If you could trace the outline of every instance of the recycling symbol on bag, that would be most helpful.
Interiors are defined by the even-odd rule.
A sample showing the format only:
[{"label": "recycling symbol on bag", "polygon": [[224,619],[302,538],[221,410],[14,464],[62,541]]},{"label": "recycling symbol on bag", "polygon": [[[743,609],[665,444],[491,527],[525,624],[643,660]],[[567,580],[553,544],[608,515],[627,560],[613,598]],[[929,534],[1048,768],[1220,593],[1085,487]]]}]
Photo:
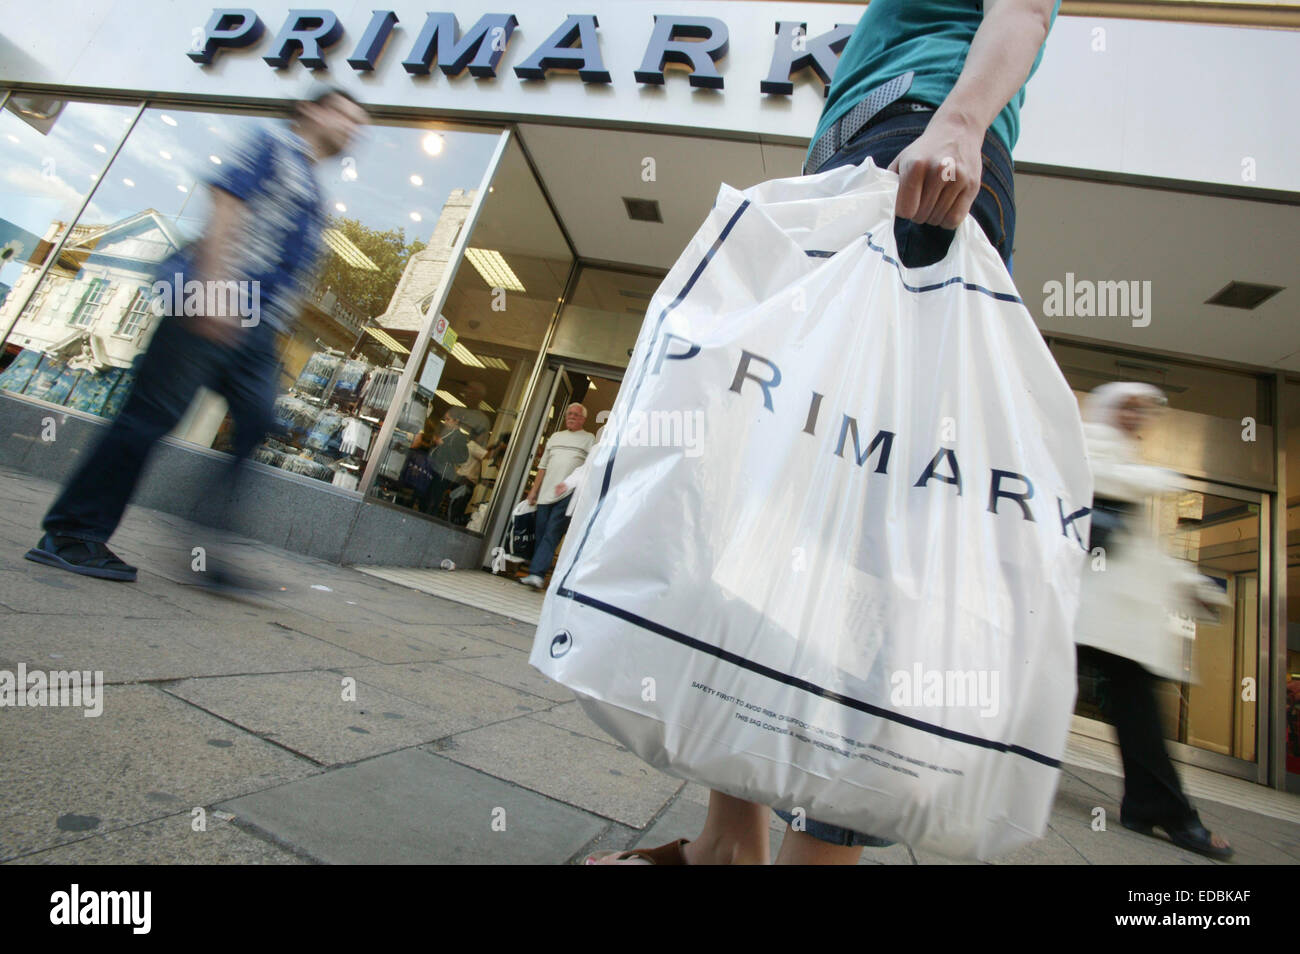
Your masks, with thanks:
[{"label": "recycling symbol on bag", "polygon": [[550,646],[550,655],[554,658],[559,658],[566,654],[572,647],[573,643],[573,639],[570,633],[566,630],[558,632],[552,640]]}]

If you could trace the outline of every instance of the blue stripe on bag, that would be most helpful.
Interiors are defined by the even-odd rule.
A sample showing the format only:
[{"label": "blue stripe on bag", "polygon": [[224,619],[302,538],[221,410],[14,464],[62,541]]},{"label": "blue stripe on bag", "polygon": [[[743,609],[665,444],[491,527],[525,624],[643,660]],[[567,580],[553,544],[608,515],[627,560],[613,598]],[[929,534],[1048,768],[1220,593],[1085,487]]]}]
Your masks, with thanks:
[{"label": "blue stripe on bag", "polygon": [[[599,496],[568,569],[556,590],[556,596],[568,598],[694,649],[711,655],[757,674],[859,711],[938,736],[988,749],[1019,755],[1052,768],[1060,768],[1060,761],[1024,747],[982,738],[935,725],[833,692],[825,688],[763,665],[669,628],[636,614],[577,592],[567,586],[568,577],[576,565],[608,492],[619,441],[616,436],[605,468]],[[656,341],[667,314],[684,300],[750,203],[746,199],[731,217],[680,291],[658,316],[652,341]],[[916,288],[904,284],[911,292],[929,291],[960,282],[964,288],[985,293],[999,300],[1020,302],[1019,298],[995,292],[956,277],[940,284]],[[638,373],[631,399],[633,404],[644,380],[649,362],[648,357]],[[896,268],[900,265],[872,243],[868,234],[868,245]],[[810,253],[829,257],[832,253]]]}]

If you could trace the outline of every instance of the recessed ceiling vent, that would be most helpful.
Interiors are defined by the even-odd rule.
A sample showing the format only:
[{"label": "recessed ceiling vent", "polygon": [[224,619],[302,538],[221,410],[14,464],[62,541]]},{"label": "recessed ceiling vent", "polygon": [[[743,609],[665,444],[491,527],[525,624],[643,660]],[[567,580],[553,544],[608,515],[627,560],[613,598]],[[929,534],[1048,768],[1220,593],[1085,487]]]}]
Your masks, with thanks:
[{"label": "recessed ceiling vent", "polygon": [[1275,286],[1244,282],[1231,281],[1205,303],[1248,310],[1252,310],[1282,290],[1283,286]]},{"label": "recessed ceiling vent", "polygon": [[630,219],[635,221],[658,222],[662,223],[662,219],[658,200],[623,197],[623,201]]}]

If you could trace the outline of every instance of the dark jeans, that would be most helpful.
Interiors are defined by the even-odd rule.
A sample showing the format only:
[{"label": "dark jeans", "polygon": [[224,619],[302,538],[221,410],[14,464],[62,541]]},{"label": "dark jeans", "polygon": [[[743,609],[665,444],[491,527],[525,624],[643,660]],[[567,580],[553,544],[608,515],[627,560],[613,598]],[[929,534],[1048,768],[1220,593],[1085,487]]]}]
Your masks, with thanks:
[{"label": "dark jeans", "polygon": [[571,519],[564,514],[571,497],[566,496],[550,504],[538,504],[536,511],[536,540],[534,552],[529,568],[530,574],[544,576],[550,568],[555,552],[569,525]]},{"label": "dark jeans", "polygon": [[1090,667],[1098,671],[1106,683],[1103,699],[1103,713],[1113,724],[1117,733],[1125,776],[1125,788],[1121,808],[1121,819],[1179,827],[1198,820],[1198,815],[1184,794],[1178,777],[1165,747],[1155,692],[1156,677],[1132,660],[1088,646],[1078,646],[1079,669]]},{"label": "dark jeans", "polygon": [[[991,131],[986,134],[981,150],[982,164],[981,186],[970,213],[981,227],[1010,271],[1015,227],[1013,167],[1009,153],[999,138]],[[927,112],[897,116],[868,127],[828,159],[816,173],[847,165],[858,165],[870,157],[879,168],[887,168],[900,153],[923,133],[933,113]],[[902,263],[908,267],[919,267],[940,261],[947,253],[955,231],[895,218],[894,231]]]},{"label": "dark jeans", "polygon": [[215,475],[211,489],[225,500],[237,481],[241,464],[273,424],[277,365],[274,331],[266,321],[241,331],[242,339],[236,349],[216,344],[193,333],[189,324],[202,318],[164,318],[141,360],[132,391],[117,419],[113,422],[67,484],[44,518],[43,529],[53,534],[104,543],[112,536],[132,495],[153,445],[171,430],[183,416],[201,385],[225,397],[236,428],[231,469]]},{"label": "dark jeans", "polygon": [[[1015,224],[1013,168],[1010,156],[1002,142],[991,131],[986,134],[981,150],[982,162],[981,186],[970,212],[1010,270]],[[869,126],[828,159],[815,173],[849,165],[858,165],[870,157],[878,168],[887,168],[900,153],[923,133],[933,113],[925,112],[893,117]],[[956,231],[895,218],[894,233],[902,264],[908,267],[920,267],[941,261],[946,256]],[[891,845],[891,841],[807,818],[806,833],[822,841],[837,845],[879,847]],[[790,812],[776,811],[789,824],[795,818]]]}]

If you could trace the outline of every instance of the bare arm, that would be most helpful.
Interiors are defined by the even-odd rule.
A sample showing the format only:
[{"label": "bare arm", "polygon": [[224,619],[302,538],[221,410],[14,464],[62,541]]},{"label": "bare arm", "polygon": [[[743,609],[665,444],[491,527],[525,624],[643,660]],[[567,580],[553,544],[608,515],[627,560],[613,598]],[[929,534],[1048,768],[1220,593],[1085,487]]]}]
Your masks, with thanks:
[{"label": "bare arm", "polygon": [[[237,241],[242,233],[246,211],[245,202],[230,193],[218,188],[212,188],[213,206],[207,228],[197,247],[194,278],[202,282],[232,280],[238,278],[233,273]],[[194,323],[193,330],[209,339],[227,344],[234,341],[240,329],[239,315],[224,316],[204,316]]]},{"label": "bare arm", "polygon": [[959,79],[931,120],[925,132],[896,158],[889,168],[901,175],[896,213],[899,217],[952,229],[966,217],[978,193],[982,171],[981,146],[989,126],[1024,83],[1050,28],[1053,0],[986,0],[984,18],[974,37]]}]

